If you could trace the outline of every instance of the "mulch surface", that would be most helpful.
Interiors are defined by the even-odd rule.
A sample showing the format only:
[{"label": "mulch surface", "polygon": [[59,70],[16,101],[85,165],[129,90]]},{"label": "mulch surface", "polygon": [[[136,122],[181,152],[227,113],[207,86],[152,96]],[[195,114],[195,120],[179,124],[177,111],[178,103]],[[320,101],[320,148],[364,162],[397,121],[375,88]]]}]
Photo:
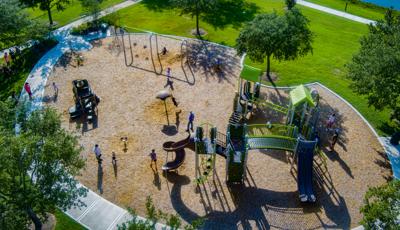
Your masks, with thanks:
[{"label": "mulch surface", "polygon": [[[178,171],[164,175],[160,168],[165,162],[173,159],[174,153],[163,152],[162,144],[167,141],[178,141],[187,137],[186,127],[189,111],[196,113],[195,126],[207,122],[216,125],[219,131],[225,133],[237,86],[237,79],[240,72],[240,59],[233,50],[201,42],[188,42],[160,36],[131,35],[132,59],[129,46],[125,46],[128,68],[125,63],[121,39],[107,38],[88,52],[83,52],[84,66],[77,67],[72,59],[60,63],[49,78],[45,96],[48,105],[55,108],[62,113],[63,127],[77,135],[84,150],[81,155],[86,161],[86,167],[78,178],[80,182],[112,202],[124,207],[129,206],[137,210],[138,215],[145,215],[145,202],[147,195],[152,197],[156,207],[166,212],[179,214],[184,221],[189,222],[201,216],[207,217],[206,227],[212,229],[282,228],[287,229],[344,228],[357,226],[362,217],[359,211],[365,193],[369,186],[375,186],[384,183],[389,174],[381,146],[373,134],[356,113],[342,101],[321,87],[316,87],[321,97],[321,134],[323,146],[327,146],[331,134],[325,131],[323,124],[329,114],[335,112],[338,116],[337,126],[343,131],[334,152],[327,147],[323,147],[328,162],[324,165],[321,158],[316,157],[315,169],[317,181],[315,188],[318,201],[314,204],[301,204],[298,198],[296,178],[296,165],[292,166],[290,154],[282,151],[250,151],[248,161],[248,171],[244,186],[227,186],[225,182],[225,160],[217,155],[216,175],[197,189],[195,183],[195,153],[187,148],[185,161]],[[94,91],[101,99],[98,109],[99,118],[95,125],[69,121],[68,108],[74,104],[71,81],[75,79],[87,79]],[[165,69],[171,67],[174,86],[173,95],[180,105],[176,108],[169,98],[165,103],[156,98],[157,93],[164,88],[166,82]],[[285,104],[287,92],[262,88],[262,95],[277,103]],[[265,122],[269,120],[283,120],[271,111],[256,114],[251,118],[253,122]],[[95,143],[99,144],[103,154],[103,165],[99,168],[92,150]],[[153,148],[158,155],[157,170],[151,168],[149,154]],[[223,72],[216,73],[211,64],[218,56],[223,62]],[[57,101],[53,101],[51,82],[56,82],[60,89]],[[111,152],[116,151],[117,161],[116,169],[111,163]],[[156,54],[165,46],[169,50],[166,56]],[[120,137],[128,137],[126,151]],[[129,44],[126,36],[124,44]],[[189,58],[191,65],[185,63]]]}]

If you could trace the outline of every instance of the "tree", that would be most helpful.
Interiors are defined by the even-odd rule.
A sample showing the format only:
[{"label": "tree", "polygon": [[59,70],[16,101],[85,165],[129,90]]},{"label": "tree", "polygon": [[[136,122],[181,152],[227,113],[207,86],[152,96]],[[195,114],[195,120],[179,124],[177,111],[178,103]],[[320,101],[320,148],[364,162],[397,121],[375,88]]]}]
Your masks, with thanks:
[{"label": "tree", "polygon": [[103,0],[80,0],[82,6],[89,14],[93,16],[95,22],[96,21],[98,20],[99,14],[101,10],[101,2],[102,4]]},{"label": "tree", "polygon": [[296,0],[285,0],[285,4],[286,4],[288,10],[290,10],[294,7],[295,7],[296,4]]},{"label": "tree", "polygon": [[[13,108],[13,102],[0,102],[0,114],[2,118],[0,124],[0,212],[0,225],[6,229],[26,229],[31,220],[34,224],[36,229],[41,229],[42,223],[46,218],[46,212],[53,212],[56,207],[63,209],[84,205],[78,197],[86,195],[87,189],[77,186],[77,182],[74,178],[84,166],[84,161],[80,157],[81,148],[76,138],[61,128],[60,116],[52,109],[47,108],[43,110],[33,112],[29,117],[25,117],[24,110]],[[15,135],[15,126],[17,120],[20,125],[19,134]]]},{"label": "tree", "polygon": [[344,11],[347,12],[348,3],[350,2],[351,3],[355,4],[359,2],[359,0],[345,0],[345,2],[346,2]]},{"label": "tree", "polygon": [[392,230],[397,229],[400,225],[400,180],[393,180],[387,184],[379,187],[374,187],[369,189],[366,194],[364,200],[364,204],[360,211],[364,214],[361,223],[366,229],[385,229]]},{"label": "tree", "polygon": [[18,0],[0,0],[0,48],[6,48],[10,46],[24,42],[30,39],[40,39],[48,32],[48,28],[44,24],[37,20],[32,20],[28,15],[22,8]]},{"label": "tree", "polygon": [[374,25],[369,25],[369,34],[361,38],[360,42],[361,46],[357,54],[354,55],[351,62],[347,64],[348,72],[348,77],[353,81],[351,86],[355,92],[361,95],[366,95],[368,100],[368,104],[378,110],[382,110],[389,107],[392,110],[391,119],[395,121],[400,121],[400,16],[395,17],[392,10],[388,10],[384,20],[380,20]]},{"label": "tree", "polygon": [[312,33],[308,27],[309,21],[298,9],[294,8],[290,10],[286,11],[284,15],[280,16],[275,12],[268,14],[260,14],[252,21],[245,26],[240,33],[236,41],[236,48],[239,55],[246,53],[252,61],[263,63],[266,57],[267,65],[266,72],[269,79],[271,80],[270,73],[270,62],[272,56],[279,61],[286,60],[293,60],[300,56],[305,56],[307,53],[312,52],[312,48],[311,44],[313,39]]},{"label": "tree", "polygon": [[21,1],[21,3],[25,4],[30,7],[39,7],[39,9],[43,11],[47,11],[50,25],[53,25],[53,20],[51,12],[52,9],[56,7],[57,11],[63,11],[66,7],[71,1],[69,0],[19,0]]},{"label": "tree", "polygon": [[[160,220],[164,220],[171,230],[176,230],[180,229],[182,225],[181,221],[177,215],[167,214],[161,211],[156,209],[150,196],[148,196],[146,200],[146,219],[142,219],[137,216],[134,210],[129,208],[128,210],[132,217],[128,222],[124,223],[117,228],[120,230],[156,230],[155,224]],[[184,230],[192,230],[199,229],[203,224],[203,219],[197,219],[189,225],[184,226]]]},{"label": "tree", "polygon": [[203,14],[210,10],[213,10],[213,5],[215,4],[216,0],[172,0],[174,6],[181,9],[181,14],[188,14],[192,17],[195,17],[196,21],[196,34],[201,37],[201,34],[199,26],[199,17]]}]

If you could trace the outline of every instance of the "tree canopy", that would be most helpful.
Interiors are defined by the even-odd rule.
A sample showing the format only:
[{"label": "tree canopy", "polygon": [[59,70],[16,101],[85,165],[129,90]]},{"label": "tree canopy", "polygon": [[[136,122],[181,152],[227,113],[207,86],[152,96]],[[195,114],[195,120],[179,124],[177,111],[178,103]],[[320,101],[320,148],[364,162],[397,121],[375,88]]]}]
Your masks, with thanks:
[{"label": "tree canopy", "polygon": [[128,208],[129,213],[131,214],[132,218],[118,227],[118,229],[123,230],[152,230],[157,229],[156,226],[157,222],[164,221],[169,228],[169,229],[174,230],[182,229],[186,230],[193,230],[201,228],[204,222],[204,220],[200,218],[193,221],[188,225],[183,225],[183,229],[182,226],[182,222],[179,216],[165,213],[161,210],[156,209],[150,196],[148,196],[146,200],[146,219],[142,219],[138,217],[133,209]]},{"label": "tree canopy", "polygon": [[361,223],[366,229],[385,229],[392,230],[397,229],[400,225],[400,180],[393,180],[387,184],[379,187],[374,187],[369,189],[366,194],[364,200],[364,205],[361,209],[363,216]]},{"label": "tree canopy", "polygon": [[174,6],[180,9],[181,9],[181,14],[187,14],[191,16],[191,17],[195,17],[196,21],[196,33],[197,35],[201,35],[201,33],[199,25],[199,19],[200,15],[208,11],[213,9],[213,4],[214,6],[217,0],[171,0],[173,5]]},{"label": "tree canopy", "polygon": [[285,3],[287,7],[287,9],[291,10],[296,4],[296,0],[285,0]]},{"label": "tree canopy", "polygon": [[384,20],[380,20],[374,25],[369,25],[369,34],[361,38],[360,42],[361,46],[357,54],[354,55],[351,62],[347,65],[348,69],[348,77],[354,82],[350,85],[356,93],[366,96],[369,104],[378,110],[382,110],[389,107],[392,111],[391,119],[400,121],[400,16],[394,16],[393,11],[389,10],[386,15]]},{"label": "tree canopy", "polygon": [[91,15],[93,15],[95,21],[98,19],[100,11],[101,11],[101,2],[102,4],[103,0],[78,0],[80,1],[83,8]]},{"label": "tree canopy", "polygon": [[[0,126],[0,225],[6,229],[26,229],[29,223],[33,222],[36,229],[41,229],[42,221],[46,219],[46,212],[53,212],[56,207],[66,209],[74,205],[82,205],[79,197],[87,194],[86,188],[77,188],[77,182],[74,178],[84,166],[84,161],[80,157],[81,148],[76,138],[61,128],[60,116],[52,108],[33,112],[29,117],[25,117],[24,110],[13,108],[13,102],[6,102],[0,102],[0,114],[1,118]],[[20,126],[19,133],[15,135],[16,120]]]},{"label": "tree canopy", "polygon": [[40,39],[48,32],[48,28],[44,24],[37,20],[32,20],[26,12],[22,8],[18,0],[1,0],[0,3],[0,49],[25,42],[31,39]]},{"label": "tree canopy", "polygon": [[66,7],[71,1],[72,0],[19,0],[22,2],[21,3],[25,4],[30,7],[39,7],[40,10],[45,11],[49,14],[48,15],[50,25],[53,25],[53,21],[51,11],[54,8],[58,10],[59,11],[63,11]]},{"label": "tree canopy", "polygon": [[284,60],[293,60],[300,56],[304,56],[312,51],[312,45],[313,37],[312,33],[308,27],[309,20],[295,7],[290,10],[287,10],[282,17],[275,12],[268,14],[261,14],[255,17],[255,19],[246,25],[241,31],[236,41],[236,49],[240,55],[246,53],[252,61],[256,61],[262,63],[267,59],[267,76],[270,77],[270,60],[272,56],[279,61]]}]

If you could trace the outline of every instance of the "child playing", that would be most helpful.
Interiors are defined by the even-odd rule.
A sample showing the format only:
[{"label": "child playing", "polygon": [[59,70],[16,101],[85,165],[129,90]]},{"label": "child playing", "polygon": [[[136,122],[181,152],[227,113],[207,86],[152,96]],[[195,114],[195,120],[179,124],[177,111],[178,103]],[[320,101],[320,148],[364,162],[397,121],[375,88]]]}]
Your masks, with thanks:
[{"label": "child playing", "polygon": [[150,167],[152,168],[153,162],[157,171],[157,154],[155,153],[155,149],[152,149],[152,151],[149,155],[151,159]]}]

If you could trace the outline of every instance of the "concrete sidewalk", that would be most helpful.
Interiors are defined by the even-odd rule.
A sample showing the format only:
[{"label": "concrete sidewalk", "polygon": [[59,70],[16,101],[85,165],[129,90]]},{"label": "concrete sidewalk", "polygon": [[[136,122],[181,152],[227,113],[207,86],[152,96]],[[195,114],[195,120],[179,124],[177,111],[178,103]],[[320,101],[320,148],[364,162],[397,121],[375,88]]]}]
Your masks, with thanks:
[{"label": "concrete sidewalk", "polygon": [[376,22],[372,20],[364,18],[354,15],[341,11],[330,8],[316,4],[307,1],[301,0],[296,0],[297,4],[301,5],[318,10],[323,12],[341,17],[354,21],[359,22],[365,24],[375,24]]},{"label": "concrete sidewalk", "polygon": [[[128,0],[116,5],[115,5],[103,10],[99,13],[99,17],[103,17],[107,15],[115,12],[121,9],[131,6],[140,2],[142,1],[140,0]],[[60,29],[55,30],[55,32],[64,31],[80,25],[87,22],[93,21],[93,16],[86,16],[71,23],[59,28]]]},{"label": "concrete sidewalk", "polygon": [[[94,20],[93,16],[87,16],[68,24],[53,31],[53,34],[58,35],[60,34],[65,36],[65,31],[67,31],[84,23],[89,22]],[[107,15],[115,12],[119,10],[133,5],[137,3],[141,2],[141,0],[127,0],[123,2],[103,10],[99,13],[99,17],[103,17]],[[30,41],[23,45],[19,46],[20,50],[22,50],[31,46],[32,41]],[[5,49],[0,51],[0,58],[3,58],[5,52],[9,52],[10,49],[15,49],[15,47],[10,47],[12,48]]]}]

